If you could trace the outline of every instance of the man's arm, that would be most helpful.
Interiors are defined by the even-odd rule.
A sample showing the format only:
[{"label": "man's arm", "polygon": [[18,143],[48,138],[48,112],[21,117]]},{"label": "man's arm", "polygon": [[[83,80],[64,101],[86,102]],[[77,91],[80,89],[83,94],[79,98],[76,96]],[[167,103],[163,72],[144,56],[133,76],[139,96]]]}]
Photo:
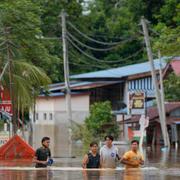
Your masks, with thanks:
[{"label": "man's arm", "polygon": [[86,168],[87,162],[88,164],[88,155],[86,154],[83,159],[82,162],[82,167],[85,168]]},{"label": "man's arm", "polygon": [[124,158],[123,158],[119,161],[122,163],[126,165],[133,166],[131,167],[135,167],[140,164],[138,163],[132,162]]},{"label": "man's arm", "polygon": [[49,148],[49,158],[51,158],[51,150]]},{"label": "man's arm", "polygon": [[144,165],[144,160],[142,155],[141,154],[140,163],[142,165]]},{"label": "man's arm", "polygon": [[122,163],[126,165],[128,165],[134,167],[138,166],[139,164],[142,165],[144,164],[144,160],[140,159],[141,160],[134,161],[132,162],[127,159],[123,158],[119,161]]},{"label": "man's arm", "polygon": [[116,159],[119,160],[122,158],[119,156],[119,152],[117,147],[116,152]]},{"label": "man's arm", "polygon": [[140,160],[140,164],[143,165],[144,165],[144,160]]},{"label": "man's arm", "polygon": [[47,161],[41,161],[37,159],[37,156],[34,156],[33,161],[31,162],[36,163],[37,163],[46,165],[47,163]]},{"label": "man's arm", "polygon": [[117,160],[121,160],[120,156],[117,154],[116,155]]}]

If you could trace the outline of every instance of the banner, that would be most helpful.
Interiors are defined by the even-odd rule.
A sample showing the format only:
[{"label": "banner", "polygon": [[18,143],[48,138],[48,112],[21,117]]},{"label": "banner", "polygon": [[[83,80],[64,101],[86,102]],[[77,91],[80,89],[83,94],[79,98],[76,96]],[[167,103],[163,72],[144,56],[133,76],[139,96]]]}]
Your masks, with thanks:
[{"label": "banner", "polygon": [[9,90],[2,87],[4,86],[0,85],[0,111],[10,113],[8,114],[12,114],[12,105],[9,91],[7,91]]}]

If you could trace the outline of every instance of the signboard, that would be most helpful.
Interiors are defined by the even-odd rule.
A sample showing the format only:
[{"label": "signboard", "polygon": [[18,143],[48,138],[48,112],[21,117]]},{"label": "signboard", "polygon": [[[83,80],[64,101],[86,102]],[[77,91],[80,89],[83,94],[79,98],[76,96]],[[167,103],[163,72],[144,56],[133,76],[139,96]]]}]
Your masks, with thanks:
[{"label": "signboard", "polygon": [[3,88],[2,84],[0,87],[0,111],[6,112],[10,114],[12,114],[12,105],[10,95],[8,90]]},{"label": "signboard", "polygon": [[4,145],[9,139],[9,133],[7,132],[0,132],[0,146]]},{"label": "signboard", "polygon": [[145,114],[145,93],[143,92],[129,92],[129,97],[128,95],[129,104],[128,102],[129,108],[129,113],[132,114]]}]

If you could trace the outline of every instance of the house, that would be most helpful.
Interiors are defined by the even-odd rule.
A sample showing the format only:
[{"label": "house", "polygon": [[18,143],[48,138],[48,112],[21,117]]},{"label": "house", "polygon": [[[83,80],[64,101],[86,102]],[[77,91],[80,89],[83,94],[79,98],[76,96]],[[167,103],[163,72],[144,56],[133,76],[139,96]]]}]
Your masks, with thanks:
[{"label": "house", "polygon": [[[67,137],[69,136],[69,125],[67,120],[66,105],[65,92],[65,88],[64,83],[56,83],[58,84],[53,84],[49,86],[50,95],[46,96],[44,94],[40,95],[36,100],[35,108],[35,112],[31,111],[30,115],[32,120],[33,128],[33,147],[36,148],[40,145],[41,139],[44,136],[48,136],[52,139],[51,144],[52,150],[53,148],[52,154],[59,157],[61,156],[66,157],[68,156],[69,142]],[[72,118],[74,123],[82,124],[89,113],[90,104],[98,100],[106,100],[106,96],[110,91],[114,92],[113,96],[109,96],[108,99],[112,101],[117,98],[120,97],[120,93],[116,92],[117,88],[119,88],[118,81],[107,82],[103,81],[99,82],[82,82],[72,81],[70,86],[72,91],[71,96]],[[101,90],[103,87],[105,91],[101,92]]]},{"label": "house", "polygon": [[[155,99],[155,95],[154,90],[151,74],[149,62],[142,63],[136,64],[111,69],[94,72],[87,73],[76,75],[71,76],[71,84],[70,82],[71,94],[72,118],[74,123],[82,123],[89,113],[90,105],[98,101],[104,101],[108,100],[111,102],[113,110],[118,118],[118,114],[128,114],[128,112],[123,112],[124,108],[128,109],[128,96],[129,92],[143,92],[145,95],[145,100],[147,103],[152,102],[151,100]],[[52,144],[54,150],[53,153],[56,156],[61,156],[62,154],[67,157],[68,147],[68,135],[69,125],[67,121],[66,105],[65,96],[65,87],[64,83],[59,83],[55,84],[49,85],[49,96],[42,94],[36,99],[35,112],[32,111],[30,114],[32,120],[33,128],[33,146],[38,148],[40,140],[42,136],[49,135],[53,139]],[[170,66],[166,58],[162,58],[162,68],[168,72],[170,71],[170,67],[172,68],[174,64]],[[154,62],[156,73],[159,78],[159,70],[161,66],[158,58]],[[127,124],[126,130],[122,123],[122,119],[119,119],[122,130],[127,132]],[[129,119],[129,114],[124,120]],[[176,61],[180,62],[178,58]]]},{"label": "house", "polygon": [[[180,139],[180,101],[176,102],[165,102],[166,122],[170,140],[171,144],[172,144],[179,141]],[[158,107],[148,107],[147,110],[147,115],[149,118],[149,125],[147,129],[147,144],[151,145],[152,144],[162,144],[163,142],[162,135],[159,118],[159,114],[157,108]],[[134,115],[130,118],[126,120],[126,124],[133,130],[135,130],[139,129],[139,123],[140,115]]]}]

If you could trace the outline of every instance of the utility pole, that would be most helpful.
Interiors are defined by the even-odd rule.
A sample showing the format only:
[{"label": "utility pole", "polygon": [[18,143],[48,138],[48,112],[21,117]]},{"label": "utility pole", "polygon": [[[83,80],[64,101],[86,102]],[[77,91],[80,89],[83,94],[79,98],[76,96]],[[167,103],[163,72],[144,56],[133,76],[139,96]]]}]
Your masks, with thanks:
[{"label": "utility pole", "polygon": [[[159,76],[160,81],[160,85],[161,97],[161,103],[162,111],[163,121],[166,122],[166,114],[165,107],[164,98],[165,100],[164,95],[164,91],[163,80],[162,67],[161,54],[159,49],[158,51],[159,65],[160,65],[159,74],[160,78]],[[166,134],[167,138],[166,136],[167,139],[168,147],[170,147],[169,134],[168,136],[167,127],[166,129]]]},{"label": "utility pole", "polygon": [[152,53],[149,37],[148,31],[145,19],[143,16],[141,19],[141,24],[143,29],[144,37],[146,45],[148,57],[150,63],[151,71],[152,78],[155,90],[156,97],[158,110],[159,114],[159,117],[161,125],[162,132],[164,143],[165,146],[169,146],[168,140],[169,142],[169,137],[167,133],[167,130],[166,123],[163,118],[162,111],[160,91],[159,91],[156,75],[155,68],[154,66]]},{"label": "utility pole", "polygon": [[71,157],[72,141],[72,117],[71,100],[71,93],[69,77],[69,68],[68,55],[67,40],[66,42],[67,38],[66,23],[66,17],[67,15],[63,9],[61,13],[62,30],[62,34],[63,50],[63,54],[64,68],[64,72],[65,88],[65,96],[66,100],[67,116],[69,128],[69,143],[70,145],[69,150],[69,154]]}]

